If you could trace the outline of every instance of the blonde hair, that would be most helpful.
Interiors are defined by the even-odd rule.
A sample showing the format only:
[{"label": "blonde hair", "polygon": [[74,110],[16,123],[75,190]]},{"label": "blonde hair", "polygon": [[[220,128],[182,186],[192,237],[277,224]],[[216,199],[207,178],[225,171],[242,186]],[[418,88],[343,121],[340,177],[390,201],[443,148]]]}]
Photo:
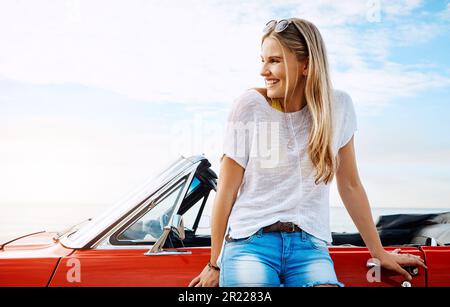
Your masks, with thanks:
[{"label": "blonde hair", "polygon": [[[273,39],[296,55],[298,68],[298,62],[308,60],[308,67],[304,94],[306,99],[307,106],[310,112],[312,120],[312,124],[309,135],[308,146],[308,154],[316,170],[315,179],[317,185],[321,179],[327,184],[332,181],[336,170],[338,161],[335,160],[332,147],[333,126],[332,123],[332,91],[325,45],[320,33],[316,26],[310,22],[299,18],[290,18],[291,24],[283,31],[278,33],[273,30],[262,37],[261,45],[268,36]],[[291,97],[294,90],[286,87],[285,94],[283,100],[284,109],[286,110],[286,99],[289,90],[292,90]],[[282,48],[285,68],[287,73],[288,68],[284,48]],[[297,87],[298,77],[297,73],[295,84]],[[272,103],[276,103],[276,99],[271,99]],[[285,83],[289,85],[289,80]],[[288,79],[288,72],[286,76]]]}]

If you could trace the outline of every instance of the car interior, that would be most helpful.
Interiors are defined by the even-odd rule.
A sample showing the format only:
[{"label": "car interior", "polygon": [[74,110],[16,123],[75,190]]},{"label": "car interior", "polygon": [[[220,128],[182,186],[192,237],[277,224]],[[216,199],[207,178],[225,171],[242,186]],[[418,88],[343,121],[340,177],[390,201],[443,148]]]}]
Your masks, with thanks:
[{"label": "car interior", "polygon": [[[376,225],[383,246],[427,246],[450,245],[450,212],[442,212],[444,213],[426,214],[400,214],[380,216]],[[365,245],[359,233],[332,233],[333,239],[333,245],[342,245],[365,246]]]}]

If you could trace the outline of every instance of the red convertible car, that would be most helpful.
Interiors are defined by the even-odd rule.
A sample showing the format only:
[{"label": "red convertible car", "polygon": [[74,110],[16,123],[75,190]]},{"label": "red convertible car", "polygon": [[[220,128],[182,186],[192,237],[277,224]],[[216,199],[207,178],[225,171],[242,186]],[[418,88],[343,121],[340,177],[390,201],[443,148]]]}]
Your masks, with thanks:
[{"label": "red convertible car", "polygon": [[[210,256],[210,236],[198,232],[206,202],[216,189],[217,177],[204,155],[186,158],[182,156],[131,198],[121,203],[99,217],[91,219],[62,233],[39,232],[20,237],[0,245],[0,286],[186,286],[204,267]],[[409,283],[403,280],[402,276],[378,269],[376,261],[370,260],[370,255],[358,233],[333,233],[333,243],[329,248],[339,280],[347,286],[369,286],[373,287],[408,286],[433,287],[438,286],[450,286],[450,213],[414,215],[407,214],[384,216],[379,219],[377,226],[383,245],[389,250],[400,248],[402,252],[421,256],[429,269],[407,267],[414,279]]]}]

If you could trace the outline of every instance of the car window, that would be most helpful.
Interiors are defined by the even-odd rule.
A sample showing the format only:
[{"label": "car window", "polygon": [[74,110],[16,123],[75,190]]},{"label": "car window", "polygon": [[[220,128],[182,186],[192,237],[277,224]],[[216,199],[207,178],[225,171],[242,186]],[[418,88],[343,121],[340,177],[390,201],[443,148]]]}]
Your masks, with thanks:
[{"label": "car window", "polygon": [[183,219],[184,225],[188,230],[192,230],[196,219],[200,213],[200,209],[205,197],[208,197],[204,208],[201,214],[201,216],[195,232],[196,235],[210,235],[211,233],[210,223],[212,207],[214,202],[216,192],[212,189],[209,193],[197,201],[188,211],[183,214]]},{"label": "car window", "polygon": [[201,182],[200,181],[197,177],[194,177],[187,193],[187,195],[188,195],[199,187]]},{"label": "car window", "polygon": [[185,228],[187,228],[189,230],[193,230],[193,227],[196,219],[199,213],[199,211],[203,202],[205,197],[201,197],[196,203],[196,204],[191,207],[188,211],[183,214],[183,221]]},{"label": "car window", "polygon": [[127,229],[117,236],[117,240],[155,242],[162,235],[164,228],[168,223],[185,184],[185,180],[171,189],[158,203],[140,218],[132,224]]}]

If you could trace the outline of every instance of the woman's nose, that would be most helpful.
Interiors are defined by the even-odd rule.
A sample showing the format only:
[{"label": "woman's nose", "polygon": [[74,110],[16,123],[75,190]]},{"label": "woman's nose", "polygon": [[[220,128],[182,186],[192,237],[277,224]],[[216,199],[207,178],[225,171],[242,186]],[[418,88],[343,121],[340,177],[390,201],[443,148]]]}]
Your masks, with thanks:
[{"label": "woman's nose", "polygon": [[265,65],[262,65],[260,72],[260,75],[264,77],[270,75],[270,71],[267,69]]}]

